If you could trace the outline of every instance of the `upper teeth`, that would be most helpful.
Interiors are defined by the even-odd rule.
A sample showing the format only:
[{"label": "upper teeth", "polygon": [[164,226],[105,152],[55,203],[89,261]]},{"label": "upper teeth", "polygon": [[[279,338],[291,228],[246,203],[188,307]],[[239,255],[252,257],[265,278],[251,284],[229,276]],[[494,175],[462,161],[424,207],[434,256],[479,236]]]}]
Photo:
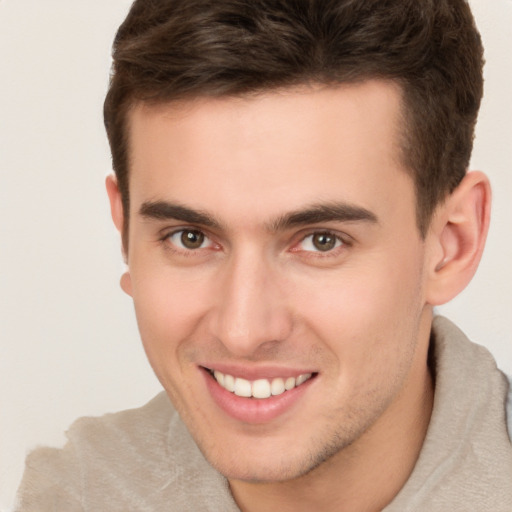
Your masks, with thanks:
[{"label": "upper teeth", "polygon": [[272,395],[279,395],[300,385],[312,377],[312,373],[302,374],[297,377],[280,378],[275,378],[271,380],[265,379],[260,379],[252,381],[237,377],[214,370],[213,375],[220,386],[238,396],[245,397],[252,397],[262,399],[270,397]]}]

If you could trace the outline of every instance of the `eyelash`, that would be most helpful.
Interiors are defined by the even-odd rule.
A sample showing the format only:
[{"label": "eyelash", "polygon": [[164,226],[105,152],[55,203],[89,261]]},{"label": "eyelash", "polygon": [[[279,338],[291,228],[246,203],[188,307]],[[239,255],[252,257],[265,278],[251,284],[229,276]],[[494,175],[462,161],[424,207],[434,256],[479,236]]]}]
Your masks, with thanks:
[{"label": "eyelash", "polygon": [[[317,229],[301,235],[299,241],[294,243],[290,251],[293,253],[302,253],[305,257],[312,258],[324,258],[336,256],[343,250],[352,245],[347,236],[341,236],[333,231]],[[203,249],[218,248],[221,246],[212,241],[211,237],[206,234],[203,230],[191,227],[185,228],[175,229],[171,232],[167,232],[159,237],[159,242],[164,245],[165,249],[187,257],[200,255]],[[200,247],[196,249],[191,249],[179,246],[170,239],[176,235],[185,233],[186,232],[195,232],[203,235],[205,240],[210,242],[209,247]],[[301,249],[297,246],[304,243],[309,238],[316,235],[326,235],[335,238],[335,246],[331,249],[326,251],[316,250],[307,250]]]}]

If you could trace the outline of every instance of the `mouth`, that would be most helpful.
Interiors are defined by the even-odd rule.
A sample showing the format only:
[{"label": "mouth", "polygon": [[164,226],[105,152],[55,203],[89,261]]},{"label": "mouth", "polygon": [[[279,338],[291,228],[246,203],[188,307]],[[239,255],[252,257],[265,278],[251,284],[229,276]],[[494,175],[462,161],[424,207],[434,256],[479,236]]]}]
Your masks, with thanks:
[{"label": "mouth", "polygon": [[273,396],[278,396],[302,386],[306,382],[315,377],[317,373],[307,373],[301,374],[295,377],[277,377],[270,379],[265,378],[253,380],[249,380],[231,375],[214,369],[204,368],[221,387],[239,397],[259,399],[267,399]]}]

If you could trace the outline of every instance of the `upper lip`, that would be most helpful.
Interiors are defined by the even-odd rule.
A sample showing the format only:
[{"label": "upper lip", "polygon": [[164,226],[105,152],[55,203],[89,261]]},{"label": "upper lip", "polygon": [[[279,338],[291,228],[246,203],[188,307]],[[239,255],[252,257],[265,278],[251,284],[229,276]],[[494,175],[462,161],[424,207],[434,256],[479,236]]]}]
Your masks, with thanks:
[{"label": "upper lip", "polygon": [[314,374],[319,373],[313,369],[307,368],[294,368],[272,365],[262,365],[260,366],[223,363],[219,362],[220,363],[211,363],[201,364],[202,367],[212,371],[217,370],[224,374],[230,375],[234,377],[239,377],[251,381],[262,379],[267,379],[295,377],[304,374]]}]

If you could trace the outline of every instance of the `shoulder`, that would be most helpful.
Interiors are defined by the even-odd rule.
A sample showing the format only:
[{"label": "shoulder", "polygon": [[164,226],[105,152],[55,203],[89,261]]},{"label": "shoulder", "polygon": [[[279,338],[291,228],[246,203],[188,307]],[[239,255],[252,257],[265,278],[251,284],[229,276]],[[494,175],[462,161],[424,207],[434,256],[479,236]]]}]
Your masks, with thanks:
[{"label": "shoulder", "polygon": [[[91,454],[94,453],[96,463],[103,461],[108,461],[112,463],[121,464],[123,459],[136,459],[142,449],[145,453],[153,448],[165,446],[173,420],[178,420],[178,415],[163,391],[142,407],[106,414],[100,417],[83,417],[75,421],[66,434],[68,438],[68,444],[72,446],[77,457],[84,462],[91,462]],[[154,457],[150,457],[152,461],[156,462]],[[157,453],[161,453],[161,449],[157,449]]]},{"label": "shoulder", "polygon": [[[66,434],[68,441],[62,449],[44,447],[36,449],[27,457],[25,471],[18,493],[17,512],[45,512],[63,510],[67,512],[105,510],[112,512],[130,510],[160,510],[165,502],[168,510],[186,510],[190,497],[191,484],[197,478],[204,480],[206,492],[216,493],[218,501],[227,498],[223,493],[223,479],[205,461],[167,397],[165,393],[161,393],[143,407],[105,415],[101,417],[84,417],[75,421]],[[217,502],[221,510],[223,505]]]},{"label": "shoulder", "polygon": [[120,466],[127,462],[131,467],[141,444],[148,444],[164,436],[173,411],[164,395],[160,394],[143,407],[97,417],[84,417],[75,421],[66,434],[67,442],[62,449],[43,447],[38,448],[31,452],[26,459],[24,475],[18,493],[18,504],[16,510],[27,511],[65,510],[71,512],[83,510],[83,494],[86,487],[96,488],[108,482],[117,471],[111,466]]},{"label": "shoulder", "polygon": [[[97,417],[87,417],[76,420],[66,434],[68,441],[62,449],[44,447],[36,449],[27,457],[24,474],[18,493],[17,512],[42,512],[60,510],[68,512],[102,510],[116,511],[137,509],[148,510],[158,509],[158,501],[164,498],[157,491],[163,488],[171,492],[173,476],[172,463],[186,465],[186,461],[178,461],[176,457],[183,457],[183,451],[172,451],[173,447],[187,445],[188,440],[183,438],[186,433],[182,428],[178,415],[163,392],[142,407]],[[193,459],[195,454],[188,451],[187,456]]]}]

